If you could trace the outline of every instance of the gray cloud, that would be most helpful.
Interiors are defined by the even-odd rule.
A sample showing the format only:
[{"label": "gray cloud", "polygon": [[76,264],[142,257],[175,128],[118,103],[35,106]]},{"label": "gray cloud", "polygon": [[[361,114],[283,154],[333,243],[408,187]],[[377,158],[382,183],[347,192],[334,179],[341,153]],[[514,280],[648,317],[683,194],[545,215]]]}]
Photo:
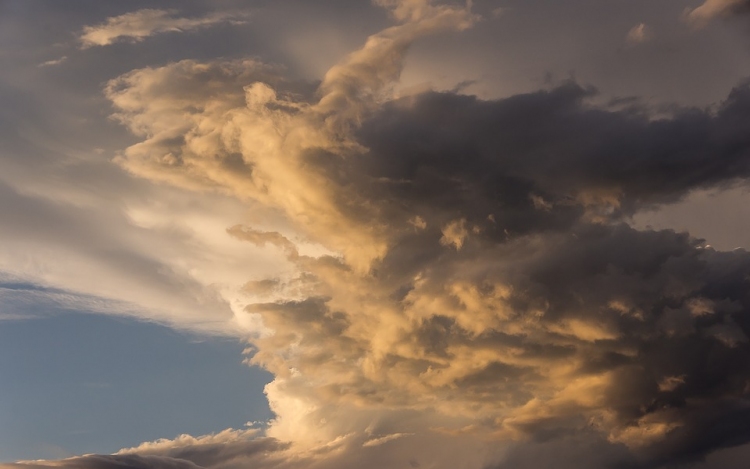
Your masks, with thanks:
[{"label": "gray cloud", "polygon": [[[445,210],[455,207],[457,213],[483,212],[485,218],[496,207],[503,206],[505,212],[519,210],[519,216],[530,217],[552,224],[580,217],[580,209],[589,210],[592,216],[608,217],[631,214],[651,204],[674,202],[691,190],[730,182],[747,176],[748,162],[745,120],[750,108],[750,90],[746,84],[736,88],[716,112],[697,109],[677,109],[671,118],[653,119],[646,109],[635,108],[622,111],[611,111],[586,105],[586,99],[593,92],[574,84],[569,84],[552,90],[516,96],[498,101],[484,101],[471,97],[445,93],[426,94],[390,104],[360,128],[360,137],[373,156],[367,160],[369,176],[393,182],[389,189],[415,204],[431,204]],[[431,177],[455,189],[443,192],[445,201],[434,201],[429,184]],[[522,217],[505,228],[526,231],[534,225]],[[553,205],[554,210],[536,210],[531,195]],[[459,203],[462,196],[471,200],[473,207]],[[476,206],[477,199],[487,199],[487,205]],[[481,215],[477,213],[472,221],[478,222]]]}]

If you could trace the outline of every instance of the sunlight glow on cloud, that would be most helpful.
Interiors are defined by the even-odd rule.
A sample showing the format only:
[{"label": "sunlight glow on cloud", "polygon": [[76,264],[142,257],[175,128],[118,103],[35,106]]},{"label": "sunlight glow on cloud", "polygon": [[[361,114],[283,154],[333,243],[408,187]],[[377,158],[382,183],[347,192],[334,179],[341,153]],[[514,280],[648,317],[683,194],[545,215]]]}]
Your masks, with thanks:
[{"label": "sunlight glow on cloud", "polygon": [[747,0],[706,0],[703,4],[693,9],[689,8],[685,10],[685,18],[691,24],[696,27],[703,27],[711,20],[717,17],[729,15],[748,7]]},{"label": "sunlight glow on cloud", "polygon": [[[311,449],[369,426],[368,415],[381,406],[419,411],[454,431],[481,420],[470,432],[480,439],[523,440],[540,431],[569,431],[589,425],[613,445],[623,444],[639,455],[659,454],[665,440],[676,454],[691,445],[700,420],[726,418],[709,410],[714,401],[704,391],[658,386],[671,375],[697,376],[683,364],[651,369],[669,352],[656,343],[689,344],[696,349],[718,347],[731,355],[748,353],[716,340],[687,310],[712,282],[712,265],[721,270],[730,255],[739,262],[738,283],[750,265],[745,254],[721,254],[701,249],[688,237],[668,232],[638,232],[616,221],[646,205],[674,200],[694,187],[714,184],[738,176],[737,172],[704,173],[701,169],[723,147],[670,139],[671,133],[723,125],[748,113],[747,89],[737,89],[716,117],[685,112],[664,123],[637,113],[603,111],[585,104],[591,92],[574,85],[489,103],[450,93],[426,93],[393,101],[388,96],[400,73],[407,48],[416,37],[444,30],[462,30],[472,25],[473,17],[465,10],[419,2],[388,3],[400,24],[370,37],[364,47],[330,70],[315,95],[306,95],[259,62],[183,62],[132,72],[109,83],[106,93],[118,109],[118,119],[146,140],[127,149],[117,162],[134,174],[196,190],[221,191],[282,210],[299,235],[324,245],[342,257],[300,257],[287,237],[246,227],[229,231],[239,238],[279,246],[299,270],[299,288],[285,299],[247,305],[246,314],[257,315],[272,333],[252,341],[258,350],[251,361],[273,372],[276,378],[266,389],[276,417],[266,434]],[[443,141],[438,159],[429,160],[403,143],[395,129],[407,129],[428,144]],[[661,170],[677,154],[683,160],[678,170],[703,175],[686,184],[663,185]],[[643,405],[676,393],[693,403],[679,412],[659,407],[645,412]],[[513,151],[503,159],[485,160],[470,144]],[[639,154],[640,173],[623,171],[622,150]],[[729,407],[739,406],[744,387],[719,392]],[[729,302],[721,317],[729,318],[742,294],[725,290]],[[489,173],[505,183],[491,190],[481,175]],[[518,113],[534,116],[530,127],[516,127]],[[588,149],[603,147],[615,152],[605,159]],[[531,166],[526,163],[536,153],[551,155]],[[407,161],[424,169],[416,173],[401,167]],[[744,159],[736,166],[743,175],[750,169]],[[614,149],[620,141],[629,141],[632,148]],[[422,220],[423,230],[414,231],[414,219]],[[507,200],[500,211],[493,199]],[[667,335],[656,339],[652,327]],[[498,128],[485,134],[490,121]],[[660,312],[660,301],[671,305]]]},{"label": "sunlight glow on cloud", "polygon": [[96,46],[106,46],[119,41],[128,40],[135,42],[139,42],[153,35],[168,32],[184,32],[213,26],[224,23],[243,23],[242,19],[237,20],[235,16],[216,14],[200,18],[184,18],[175,16],[176,10],[143,9],[131,13],[127,13],[119,16],[107,18],[106,22],[98,25],[84,27],[79,38],[83,49]]},{"label": "sunlight glow on cloud", "polygon": [[[213,435],[156,440],[110,455],[9,466],[19,468],[233,468],[456,467],[477,468],[550,467],[559,459],[576,467],[655,467],[675,461],[696,461],[724,447],[750,442],[750,253],[716,251],[686,233],[637,229],[627,224],[635,214],[683,199],[694,191],[729,185],[750,176],[750,85],[738,85],[714,110],[673,107],[668,118],[639,103],[621,110],[595,103],[596,90],[570,81],[492,101],[454,92],[424,92],[398,97],[395,91],[410,47],[425,36],[466,31],[480,23],[468,4],[438,4],[423,0],[377,0],[396,24],[374,34],[326,74],[317,86],[284,77],[284,70],[255,59],[186,60],[136,69],[110,80],[103,91],[114,107],[114,118],[140,140],[117,155],[114,162],[130,174],[204,201],[175,214],[178,202],[130,204],[125,211],[132,226],[181,242],[155,256],[187,298],[206,301],[213,311],[187,320],[175,309],[166,317],[189,324],[215,317],[225,332],[248,340],[247,362],[272,372],[275,379],[264,389],[275,417],[265,430],[227,430]],[[84,30],[83,47],[109,44],[120,38],[142,39],[158,32],[193,29],[227,21],[226,16],[187,20],[161,10],[141,10]],[[177,296],[157,289],[140,294],[138,302],[160,308]],[[706,19],[738,3],[709,1],[689,15]],[[647,41],[648,30],[642,22],[627,34],[632,43]],[[231,201],[215,210],[206,201]],[[248,209],[231,218],[237,205]],[[253,259],[266,257],[252,272]]]}]

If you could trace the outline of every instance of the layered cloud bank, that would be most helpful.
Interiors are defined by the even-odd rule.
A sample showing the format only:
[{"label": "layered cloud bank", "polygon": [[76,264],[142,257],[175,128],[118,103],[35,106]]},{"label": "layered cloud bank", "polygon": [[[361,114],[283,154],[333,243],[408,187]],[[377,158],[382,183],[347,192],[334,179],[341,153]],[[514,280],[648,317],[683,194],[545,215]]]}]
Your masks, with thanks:
[{"label": "layered cloud bank", "polygon": [[677,108],[660,117],[635,102],[593,105],[594,90],[572,82],[496,101],[451,92],[428,92],[398,99],[393,94],[409,45],[424,35],[465,30],[479,20],[467,8],[416,1],[382,1],[398,24],[370,37],[365,45],[329,71],[318,86],[286,80],[277,69],[255,60],[200,62],[190,60],[135,70],[109,82],[105,93],[116,109],[115,118],[143,140],[123,151],[115,162],[135,176],[205,194],[217,192],[278,215],[278,221],[226,226],[227,237],[278,251],[292,267],[274,278],[248,277],[244,287],[220,291],[253,343],[247,359],[276,375],[266,392],[276,417],[264,434],[229,430],[213,436],[158,441],[112,455],[30,463],[24,467],[148,468],[319,467],[656,467],[699,460],[714,451],[750,442],[750,254],[744,251],[718,252],[683,232],[636,230],[625,223],[637,211],[680,200],[693,190],[739,184],[750,175],[750,85],[738,85],[717,109]]}]

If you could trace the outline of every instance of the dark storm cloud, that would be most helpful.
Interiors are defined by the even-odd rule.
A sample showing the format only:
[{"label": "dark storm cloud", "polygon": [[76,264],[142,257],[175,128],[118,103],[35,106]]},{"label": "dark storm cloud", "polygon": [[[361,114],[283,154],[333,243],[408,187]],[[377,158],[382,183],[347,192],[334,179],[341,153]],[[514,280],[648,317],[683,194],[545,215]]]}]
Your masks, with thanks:
[{"label": "dark storm cloud", "polygon": [[365,123],[360,132],[361,140],[370,150],[363,165],[371,182],[374,197],[389,195],[415,210],[438,211],[448,217],[464,216],[471,222],[487,226],[487,215],[492,215],[498,227],[515,234],[549,228],[567,228],[587,207],[607,218],[631,214],[650,205],[677,201],[691,190],[725,184],[746,177],[750,170],[749,133],[750,89],[746,84],[735,89],[716,112],[699,109],[678,109],[671,118],[652,119],[644,108],[614,111],[588,106],[585,99],[594,93],[573,83],[558,88],[490,102],[451,93],[430,93],[394,102]]}]

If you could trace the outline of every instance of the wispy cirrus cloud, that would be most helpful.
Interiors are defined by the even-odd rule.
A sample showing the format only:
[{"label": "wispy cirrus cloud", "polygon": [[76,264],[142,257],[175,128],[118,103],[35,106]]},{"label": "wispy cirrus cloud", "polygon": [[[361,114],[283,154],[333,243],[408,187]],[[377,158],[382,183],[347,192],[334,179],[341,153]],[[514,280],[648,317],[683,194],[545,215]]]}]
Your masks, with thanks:
[{"label": "wispy cirrus cloud", "polygon": [[121,41],[139,42],[153,35],[170,32],[187,32],[226,23],[236,24],[244,22],[245,16],[222,13],[195,18],[178,17],[175,10],[143,9],[137,11],[109,18],[104,23],[84,27],[79,37],[82,49],[97,46],[106,46]]}]

